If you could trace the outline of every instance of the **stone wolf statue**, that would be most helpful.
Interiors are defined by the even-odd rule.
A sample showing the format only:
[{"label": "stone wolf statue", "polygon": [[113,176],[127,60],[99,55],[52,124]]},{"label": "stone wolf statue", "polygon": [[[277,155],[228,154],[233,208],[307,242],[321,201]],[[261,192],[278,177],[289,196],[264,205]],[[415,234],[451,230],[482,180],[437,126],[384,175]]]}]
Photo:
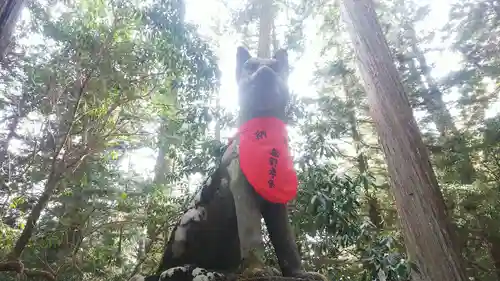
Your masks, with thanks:
[{"label": "stone wolf statue", "polygon": [[205,182],[191,206],[183,215],[172,232],[164,252],[162,260],[156,274],[145,278],[136,276],[134,280],[156,281],[171,280],[187,281],[194,280],[205,281],[228,280],[235,279],[238,273],[253,267],[252,274],[261,276],[277,274],[271,273],[259,272],[260,258],[258,254],[262,250],[261,217],[263,217],[283,276],[315,280],[327,280],[324,276],[317,273],[304,272],[300,257],[288,216],[286,203],[295,197],[297,188],[297,179],[288,149],[288,137],[286,131],[286,109],[290,98],[287,84],[289,69],[287,52],[282,49],[277,51],[272,58],[267,59],[252,57],[246,48],[238,47],[236,58],[236,79],[238,84],[239,100],[238,132],[226,149],[218,168]]}]

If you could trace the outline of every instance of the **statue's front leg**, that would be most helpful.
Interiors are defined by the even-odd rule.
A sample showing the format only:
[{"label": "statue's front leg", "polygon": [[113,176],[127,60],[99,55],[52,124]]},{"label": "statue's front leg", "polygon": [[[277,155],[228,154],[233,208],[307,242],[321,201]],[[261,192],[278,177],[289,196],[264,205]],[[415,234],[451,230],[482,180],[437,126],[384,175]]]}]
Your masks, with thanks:
[{"label": "statue's front leg", "polygon": [[262,199],[262,212],[271,241],[278,259],[279,265],[283,275],[292,277],[303,272],[301,262],[301,260],[295,240],[294,234],[288,219],[288,212],[285,204],[279,204],[268,202]]},{"label": "statue's front leg", "polygon": [[270,238],[276,254],[283,276],[290,277],[302,278],[310,281],[314,280],[323,281],[327,281],[326,277],[318,273],[304,271],[301,263],[301,259],[295,239],[291,224],[290,223],[286,204],[280,204],[268,202],[262,199],[262,212]]},{"label": "statue's front leg", "polygon": [[234,199],[235,212],[237,220],[237,224],[240,248],[240,255],[243,269],[260,266],[262,261],[260,255],[264,250],[262,241],[261,224],[261,214],[259,202],[257,199],[255,192],[246,179],[240,168],[238,154],[238,140],[235,140],[226,151],[223,158],[222,165],[226,165],[230,180],[229,185],[230,190]]},{"label": "statue's front leg", "polygon": [[240,254],[243,264],[243,268],[249,267],[258,266],[261,261],[260,253],[263,253],[263,248],[261,228],[261,214],[257,199],[254,191],[245,178],[239,167],[239,162],[237,158],[235,158],[228,167],[228,170],[231,178],[229,186],[234,199],[235,208],[240,246]]}]

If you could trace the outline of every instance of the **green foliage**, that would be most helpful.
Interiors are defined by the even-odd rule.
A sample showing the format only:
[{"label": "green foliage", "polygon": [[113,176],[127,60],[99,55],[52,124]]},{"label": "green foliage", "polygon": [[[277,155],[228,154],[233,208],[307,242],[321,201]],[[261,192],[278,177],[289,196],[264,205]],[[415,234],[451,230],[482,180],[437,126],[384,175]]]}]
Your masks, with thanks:
[{"label": "green foliage", "polygon": [[[223,130],[234,128],[236,115],[229,109],[212,105],[221,83],[216,46],[198,33],[200,28],[185,20],[186,4],[182,0],[168,1],[90,0],[74,1],[28,1],[26,18],[18,24],[12,51],[0,71],[0,220],[1,260],[11,252],[43,192],[53,188],[21,257],[26,267],[55,272],[58,280],[125,280],[136,272],[149,273],[156,269],[164,244],[174,224],[196,190],[195,178],[207,176],[218,163],[226,144],[211,131],[215,120]],[[411,272],[419,269],[407,259],[395,204],[388,187],[387,171],[368,110],[365,91],[357,71],[351,44],[346,35],[337,1],[273,1],[275,12],[273,47],[288,47],[293,70],[313,74],[310,93],[291,87],[292,99],[288,109],[291,140],[300,181],[299,195],[291,207],[291,218],[305,267],[325,274],[332,280],[407,281]],[[451,5],[449,20],[445,26],[429,26],[434,5],[425,5],[418,1],[383,0],[377,2],[377,12],[426,144],[442,190],[469,276],[480,281],[498,280],[500,270],[500,197],[500,116],[493,109],[498,101],[499,17],[498,1],[461,0]],[[257,45],[259,1],[247,1],[240,6],[231,2],[224,6],[232,22],[223,27],[249,46]],[[443,67],[430,59],[443,50],[458,57],[459,65],[438,77],[432,70]],[[300,69],[300,57],[314,51],[315,69]],[[268,240],[265,254],[269,264],[277,264]],[[2,280],[14,280],[14,274],[0,273]],[[208,39],[223,42],[226,35]],[[308,32],[312,22],[318,33]],[[233,69],[221,69],[232,76]]]},{"label": "green foliage", "polygon": [[[177,218],[185,198],[170,197],[164,189],[137,173],[123,171],[132,155],[144,148],[155,149],[154,140],[151,136],[156,120],[168,120],[170,124],[185,124],[191,127],[190,134],[176,151],[181,154],[194,148],[206,131],[207,121],[192,116],[204,108],[203,104],[218,88],[219,73],[216,59],[208,44],[198,36],[194,27],[183,22],[183,3],[170,1],[138,6],[131,1],[82,1],[63,5],[62,14],[54,16],[49,3],[33,1],[29,3],[30,20],[23,25],[36,35],[22,35],[36,42],[18,46],[30,51],[23,59],[16,62],[12,71],[3,73],[3,81],[9,81],[10,85],[20,84],[15,92],[6,91],[2,99],[9,108],[4,122],[9,130],[18,130],[30,114],[39,130],[33,132],[33,124],[24,135],[6,134],[8,138],[22,139],[21,151],[7,151],[10,140],[2,144],[2,189],[8,192],[1,196],[4,203],[2,210],[2,235],[8,243],[1,253],[4,257],[12,247],[34,205],[38,200],[40,191],[55,185],[54,191],[22,256],[26,267],[54,271],[61,280],[121,280],[130,275],[139,261],[151,268],[157,267],[149,261],[159,252],[155,247]],[[187,179],[184,169],[177,168],[171,172],[181,183]],[[154,225],[157,229],[149,242],[144,235],[144,227]],[[137,247],[139,242],[146,244],[138,252]],[[51,177],[56,178],[56,182],[46,180]]]}]

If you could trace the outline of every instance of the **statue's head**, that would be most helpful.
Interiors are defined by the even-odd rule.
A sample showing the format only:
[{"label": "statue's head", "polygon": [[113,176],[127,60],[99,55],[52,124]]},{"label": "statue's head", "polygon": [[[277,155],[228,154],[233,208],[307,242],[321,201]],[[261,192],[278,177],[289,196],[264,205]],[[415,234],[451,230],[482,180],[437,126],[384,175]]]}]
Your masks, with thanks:
[{"label": "statue's head", "polygon": [[286,122],[286,107],[289,100],[289,92],[287,82],[289,70],[287,50],[282,49],[278,50],[271,59],[252,57],[247,49],[243,47],[238,47],[236,58],[236,79],[238,84],[240,112],[240,122],[244,122],[256,117],[276,117]]}]

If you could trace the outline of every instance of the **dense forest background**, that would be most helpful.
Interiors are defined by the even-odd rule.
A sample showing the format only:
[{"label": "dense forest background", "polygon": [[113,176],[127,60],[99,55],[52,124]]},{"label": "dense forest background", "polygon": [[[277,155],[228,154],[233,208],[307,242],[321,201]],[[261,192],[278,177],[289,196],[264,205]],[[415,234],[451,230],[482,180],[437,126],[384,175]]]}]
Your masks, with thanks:
[{"label": "dense forest background", "polygon": [[[259,42],[259,19],[272,18],[271,49],[288,48],[293,70],[289,81],[294,100],[290,107],[290,131],[300,183],[299,195],[291,206],[293,226],[306,269],[323,273],[331,280],[387,281],[408,280],[413,263],[407,257],[383,156],[367,106],[366,95],[355,62],[353,49],[336,0],[239,0],[167,0],[148,1],[116,0],[27,0],[0,69],[0,260],[21,257],[26,268],[48,272],[60,280],[125,280],[136,273],[150,273],[155,270],[172,227],[203,180],[213,168],[228,137],[233,133],[237,99],[234,77],[234,56],[239,43],[255,51]],[[376,2],[379,19],[429,153],[470,280],[500,281],[500,0],[460,0],[435,3],[413,0],[380,0]],[[269,265],[275,265],[272,248],[266,240]],[[0,280],[15,280],[15,273],[0,272]]]}]

